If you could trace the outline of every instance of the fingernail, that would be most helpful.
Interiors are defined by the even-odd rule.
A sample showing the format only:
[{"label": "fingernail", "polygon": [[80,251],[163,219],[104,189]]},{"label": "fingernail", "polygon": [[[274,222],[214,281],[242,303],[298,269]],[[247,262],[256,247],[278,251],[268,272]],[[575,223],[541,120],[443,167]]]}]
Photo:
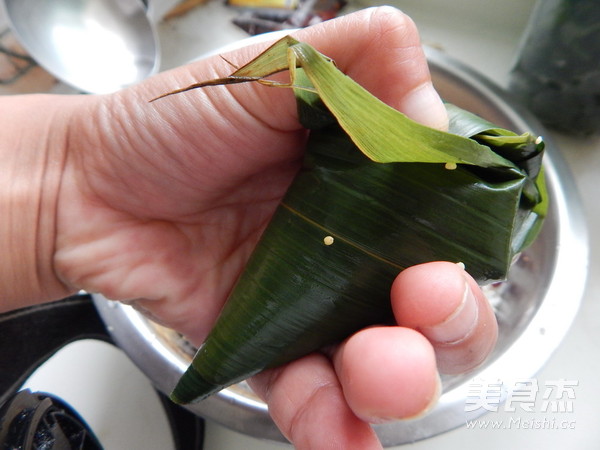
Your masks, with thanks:
[{"label": "fingernail", "polygon": [[457,343],[468,337],[474,330],[476,326],[478,317],[478,306],[477,301],[467,281],[465,279],[465,286],[462,301],[456,310],[446,319],[442,322],[436,325],[420,328],[420,331],[429,339],[438,343],[451,344]]},{"label": "fingernail", "polygon": [[412,420],[421,418],[428,414],[432,410],[433,410],[438,403],[440,397],[442,393],[443,388],[440,376],[439,377],[439,373],[436,377],[436,385],[434,394],[425,408],[414,416],[403,418],[406,420]]},{"label": "fingernail", "polygon": [[438,403],[439,399],[441,396],[443,388],[440,376],[436,374],[435,384],[435,389],[432,396],[429,400],[425,408],[415,414],[411,416],[397,417],[385,417],[375,416],[364,418],[362,419],[372,424],[383,424],[400,421],[401,420],[411,420],[418,419],[425,416],[432,410],[433,410]]},{"label": "fingernail", "polygon": [[427,83],[418,87],[407,94],[402,101],[401,110],[412,119],[422,124],[436,129],[447,130],[448,126],[448,119],[446,110],[441,100],[439,95],[431,83]]}]

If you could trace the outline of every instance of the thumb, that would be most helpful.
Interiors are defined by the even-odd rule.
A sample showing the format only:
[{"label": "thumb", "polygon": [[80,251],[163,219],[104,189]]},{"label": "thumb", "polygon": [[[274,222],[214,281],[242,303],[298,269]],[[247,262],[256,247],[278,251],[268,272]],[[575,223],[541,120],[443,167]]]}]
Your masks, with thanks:
[{"label": "thumb", "polygon": [[416,25],[407,15],[391,6],[368,8],[298,32],[297,38],[312,45],[320,52],[335,59],[337,66],[349,76],[381,100],[416,121],[431,127],[446,130],[448,125],[448,118],[444,105],[432,84],[429,70]]}]

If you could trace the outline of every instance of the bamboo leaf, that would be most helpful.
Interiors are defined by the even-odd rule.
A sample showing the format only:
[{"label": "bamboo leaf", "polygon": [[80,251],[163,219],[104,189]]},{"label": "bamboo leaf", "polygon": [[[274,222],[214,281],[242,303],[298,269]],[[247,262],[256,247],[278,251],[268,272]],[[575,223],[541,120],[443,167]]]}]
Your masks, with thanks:
[{"label": "bamboo leaf", "polygon": [[251,61],[235,71],[229,76],[240,78],[264,78],[278,72],[286,70],[290,67],[290,63],[288,49],[299,42],[290,36],[286,36],[279,40]]},{"label": "bamboo leaf", "polygon": [[[455,106],[446,104],[450,120],[449,132],[428,129],[381,102],[336,68],[334,62],[307,45],[286,37],[228,77],[201,82],[165,95],[202,87],[253,81],[274,87],[293,88],[302,124],[311,129],[303,166],[273,216],[213,329],[171,395],[179,404],[199,400],[266,368],[280,365],[342,339],[364,326],[393,321],[389,298],[389,289],[398,272],[409,266],[432,260],[461,261],[480,283],[505,278],[515,255],[536,239],[549,205],[542,164],[544,141],[528,133],[520,135],[501,128]],[[287,69],[290,73],[290,83],[275,82],[265,77]]]},{"label": "bamboo leaf", "polygon": [[[432,129],[411,120],[401,113],[382,102],[336,68],[334,62],[308,45],[287,36],[278,41],[250,62],[227,77],[195,84],[170,92],[155,99],[197,88],[221,84],[232,84],[251,81],[257,81],[270,86],[287,87],[299,90],[315,90],[319,97],[363,153],[373,160],[379,162],[418,162],[468,164],[483,166],[512,167],[512,163],[474,140]],[[264,78],[286,69],[290,70],[290,84],[270,81]],[[296,84],[296,66],[302,67],[312,86]],[[388,133],[393,128],[395,133]]]},{"label": "bamboo leaf", "polygon": [[491,166],[512,167],[513,164],[475,141],[427,127],[411,120],[401,113],[382,102],[336,68],[332,61],[316,52],[313,48],[303,43],[298,43],[291,48],[323,102],[363,153],[373,160],[379,162],[415,162],[469,164],[486,167]]}]

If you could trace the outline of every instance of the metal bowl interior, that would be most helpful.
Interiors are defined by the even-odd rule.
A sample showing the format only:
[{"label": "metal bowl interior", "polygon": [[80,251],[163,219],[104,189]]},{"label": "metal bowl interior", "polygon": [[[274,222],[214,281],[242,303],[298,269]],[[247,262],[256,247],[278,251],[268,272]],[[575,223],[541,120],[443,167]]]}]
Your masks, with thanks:
[{"label": "metal bowl interior", "polygon": [[[548,140],[545,167],[551,200],[550,211],[540,236],[515,262],[505,283],[484,288],[494,305],[499,325],[499,340],[494,352],[486,363],[476,371],[462,375],[443,378],[443,392],[439,404],[426,416],[418,419],[374,426],[384,446],[397,445],[427,438],[458,427],[486,412],[484,408],[466,412],[465,404],[472,380],[505,381],[532,377],[539,371],[565,336],[578,310],[587,273],[587,236],[581,204],[571,176],[554,143]],[[190,363],[194,350],[176,333],[152,323],[130,307],[95,296],[96,305],[115,340],[161,391],[168,393]],[[537,121],[512,101],[506,93],[475,72],[437,51],[427,50],[435,86],[444,98],[501,126],[520,132],[530,131],[543,135],[544,131]],[[240,383],[188,408],[195,413],[242,433],[266,439],[285,441],[269,417],[266,405],[255,396],[245,383]]]}]

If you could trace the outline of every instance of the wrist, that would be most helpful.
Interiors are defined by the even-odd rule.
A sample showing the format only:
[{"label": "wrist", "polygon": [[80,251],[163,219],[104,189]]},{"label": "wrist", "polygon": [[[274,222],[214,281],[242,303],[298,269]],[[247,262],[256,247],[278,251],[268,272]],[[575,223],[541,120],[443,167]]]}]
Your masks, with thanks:
[{"label": "wrist", "polygon": [[55,274],[53,261],[56,231],[56,209],[61,178],[65,160],[68,110],[62,97],[40,96],[6,97],[1,99],[0,117],[3,125],[0,135],[0,169],[2,173],[0,186],[0,246],[4,251],[0,263],[0,310],[8,310],[56,299],[69,295],[69,291]]}]

